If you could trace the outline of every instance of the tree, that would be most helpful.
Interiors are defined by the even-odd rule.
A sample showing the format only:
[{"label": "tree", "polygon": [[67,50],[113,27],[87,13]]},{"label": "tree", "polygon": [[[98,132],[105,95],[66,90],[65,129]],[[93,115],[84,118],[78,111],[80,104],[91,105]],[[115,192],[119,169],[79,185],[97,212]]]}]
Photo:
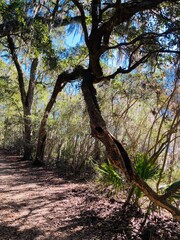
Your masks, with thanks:
[{"label": "tree", "polygon": [[[0,131],[1,132],[0,137],[0,142],[2,143],[2,147],[5,149],[15,149],[15,146],[18,153],[21,153],[22,149],[21,139],[22,117],[22,113],[21,102],[19,94],[18,87],[16,83],[16,71],[13,71],[13,68],[6,63],[0,61],[0,70],[2,75],[0,77],[0,110],[1,114]],[[11,75],[9,76],[8,72],[11,72]]]},{"label": "tree", "polygon": [[[126,23],[132,22],[130,29],[138,28],[137,19],[145,16],[144,13],[149,14],[149,20],[160,22],[159,17],[163,23],[169,23],[169,18],[165,22],[162,18],[162,11],[165,11],[167,16],[168,12],[167,9],[169,9],[167,4],[176,3],[176,1],[134,1],[122,3],[118,1],[114,3],[109,3],[97,1],[91,1],[91,9],[89,9],[91,21],[91,31],[87,25],[85,15],[87,7],[80,2],[75,0],[73,2],[77,7],[81,15],[81,24],[83,29],[85,42],[89,53],[89,63],[87,69],[80,69],[80,73],[83,80],[82,86],[82,90],[87,107],[90,119],[90,123],[92,135],[100,140],[105,145],[110,161],[123,172],[128,180],[131,181],[147,195],[153,202],[169,211],[180,221],[180,211],[166,201],[165,197],[159,195],[148,186],[146,182],[137,174],[127,153],[120,142],[107,130],[105,121],[102,117],[96,96],[96,91],[93,85],[98,82],[112,79],[117,75],[131,72],[141,64],[146,62],[151,58],[157,59],[161,55],[165,53],[170,53],[179,54],[178,50],[174,50],[169,45],[171,41],[167,43],[167,38],[169,34],[173,34],[174,38],[177,40],[177,30],[176,21],[172,21],[172,25],[163,32],[159,32],[162,30],[162,25],[152,30],[148,25],[140,27],[136,34],[128,34],[127,29],[123,37],[120,27],[127,27]],[[122,46],[125,47],[128,54],[124,57],[128,58],[128,63],[126,68],[119,67],[116,71],[106,77],[100,64],[101,56],[110,50],[118,48],[122,51]],[[120,40],[124,39],[126,40],[115,45],[113,43],[117,36],[115,30],[119,31],[121,34]],[[166,44],[162,45],[160,39],[162,37],[166,39]],[[136,22],[133,27],[133,21],[137,21]],[[175,41],[174,48],[176,46],[177,41]],[[101,3],[106,5],[103,8]],[[158,9],[154,14],[154,9]],[[162,3],[165,5],[158,5]]]},{"label": "tree", "polygon": [[[15,0],[7,4],[7,1],[2,1],[0,5],[1,20],[2,22],[1,27],[1,38],[6,37],[7,41],[3,40],[3,45],[7,44],[7,48],[10,54],[15,67],[16,68],[20,94],[23,108],[24,130],[24,154],[23,159],[28,160],[32,159],[32,123],[31,118],[35,87],[37,81],[38,63],[41,57],[42,62],[42,58],[41,54],[44,54],[44,61],[48,59],[49,55],[51,55],[51,64],[50,68],[54,67],[55,62],[54,57],[54,52],[53,52],[49,35],[49,22],[44,24],[41,19],[35,19],[42,7],[41,3],[37,4],[35,2],[27,1]],[[29,63],[26,64],[26,72],[22,70],[25,63],[25,61]],[[52,14],[52,17],[56,12],[56,5]],[[27,73],[29,71],[29,78],[28,80]],[[28,14],[31,8],[32,13]],[[30,25],[28,21],[31,21]]]},{"label": "tree", "polygon": [[[96,96],[96,91],[93,84],[107,80],[107,81],[115,77],[119,74],[126,74],[136,69],[141,64],[146,63],[150,60],[154,59],[158,63],[159,57],[163,57],[165,53],[174,54],[179,54],[177,47],[177,38],[179,27],[176,18],[178,12],[177,7],[178,1],[129,1],[121,3],[120,1],[110,2],[92,1],[91,6],[76,0],[72,0],[74,4],[80,12],[82,29],[84,34],[84,39],[88,52],[89,61],[86,68],[79,66],[74,69],[71,73],[65,72],[59,76],[58,81],[66,82],[74,80],[79,78],[83,79],[82,86],[82,90],[87,107],[90,119],[90,123],[92,135],[100,140],[105,145],[110,161],[123,172],[127,179],[143,191],[153,202],[169,211],[180,221],[180,211],[166,201],[165,197],[159,195],[149,187],[145,181],[137,174],[127,153],[120,142],[107,130],[106,124],[101,114],[100,108]],[[124,56],[125,64],[110,74],[106,76],[102,65],[103,56],[108,56],[108,52],[115,49],[119,50]],[[169,17],[171,16],[170,6],[174,2],[176,10],[171,22]],[[146,19],[147,24],[138,24],[139,19],[141,20]],[[155,21],[149,26],[148,21]],[[164,45],[161,38],[164,38]],[[88,20],[90,17],[90,26]],[[161,24],[158,27],[157,23]]]},{"label": "tree", "polygon": [[[41,145],[46,137],[46,132],[44,128],[50,111],[58,94],[66,83],[78,80],[82,81],[81,88],[87,108],[90,120],[91,134],[103,143],[107,151],[108,157],[112,164],[119,168],[126,178],[136,186],[157,205],[166,209],[180,222],[180,211],[167,201],[167,194],[159,195],[138,175],[133,166],[132,162],[122,144],[112,135],[108,129],[105,121],[102,116],[96,94],[95,84],[111,80],[117,77],[121,74],[127,74],[131,72],[135,72],[138,67],[144,63],[144,71],[153,71],[155,67],[160,67],[162,61],[168,56],[170,61],[179,56],[178,41],[180,27],[178,19],[179,13],[179,1],[173,0],[159,0],[153,1],[149,0],[141,1],[108,1],[92,0],[89,5],[89,1],[83,1],[73,0],[62,3],[58,1],[52,6],[48,7],[50,10],[47,16],[42,9],[43,4],[37,5],[34,19],[43,15],[43,21],[50,16],[54,24],[58,19],[59,7],[62,15],[68,12],[69,18],[69,26],[75,19],[78,26],[81,24],[81,28],[84,36],[80,46],[82,48],[86,48],[87,56],[82,63],[72,67],[67,71],[63,71],[57,78],[53,92],[43,118],[39,134],[40,137],[38,142],[36,159],[42,161],[44,145]],[[119,60],[114,67],[111,63],[110,56],[116,55]],[[106,66],[111,64],[111,73],[106,71]],[[64,23],[67,18],[62,16],[61,20]],[[41,49],[45,49],[46,46],[40,44]],[[13,27],[12,31],[16,32],[18,28]],[[56,32],[52,25],[51,31]],[[4,30],[9,30],[5,26]],[[1,30],[2,34],[6,32]],[[55,11],[54,15],[50,14]],[[28,22],[26,17],[25,22]]]},{"label": "tree", "polygon": [[31,110],[33,102],[34,92],[36,81],[36,77],[38,62],[38,58],[34,58],[32,61],[30,70],[30,74],[28,90],[27,91],[25,90],[24,75],[16,53],[15,46],[13,40],[9,35],[8,37],[8,44],[12,58],[16,68],[18,76],[19,88],[21,96],[21,100],[23,108],[24,120],[24,154],[23,159],[27,160],[31,160],[32,158],[32,146],[31,141],[32,135]]}]

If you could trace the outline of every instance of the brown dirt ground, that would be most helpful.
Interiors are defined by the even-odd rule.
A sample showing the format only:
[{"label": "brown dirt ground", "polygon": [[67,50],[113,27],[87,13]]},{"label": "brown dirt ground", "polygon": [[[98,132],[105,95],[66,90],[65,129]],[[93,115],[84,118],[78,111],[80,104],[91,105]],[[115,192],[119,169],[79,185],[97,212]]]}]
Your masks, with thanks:
[{"label": "brown dirt ground", "polygon": [[18,157],[7,154],[0,151],[0,240],[128,240],[135,239],[152,240],[176,240],[180,239],[180,224],[165,216],[154,215],[149,217],[144,225],[144,216],[143,212],[132,204],[124,207],[122,202],[118,202],[113,199],[108,199],[98,194],[90,183],[80,183],[60,177],[55,172],[40,168],[34,168],[30,167],[29,163],[18,161]]}]

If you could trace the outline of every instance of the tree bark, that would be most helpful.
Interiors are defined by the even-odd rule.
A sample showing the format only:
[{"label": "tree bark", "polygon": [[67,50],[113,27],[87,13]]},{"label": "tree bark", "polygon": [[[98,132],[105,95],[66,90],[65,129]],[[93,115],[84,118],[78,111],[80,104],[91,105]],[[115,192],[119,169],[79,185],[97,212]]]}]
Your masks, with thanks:
[{"label": "tree bark", "polygon": [[11,56],[17,71],[18,77],[19,88],[23,110],[24,130],[24,134],[23,139],[24,137],[24,154],[22,160],[32,160],[32,141],[31,143],[32,137],[32,130],[31,111],[33,102],[35,85],[36,83],[36,75],[38,63],[38,58],[33,59],[32,64],[31,62],[30,76],[28,88],[27,92],[26,93],[25,87],[23,71],[17,56],[16,49],[13,39],[9,34],[7,38],[7,39]]},{"label": "tree bark", "polygon": [[45,111],[43,117],[41,121],[38,137],[38,139],[36,151],[36,155],[33,165],[37,166],[41,166],[44,165],[44,153],[46,142],[47,133],[46,128],[48,117],[51,110],[56,100],[58,93],[62,91],[62,90],[68,81],[69,82],[78,78],[83,70],[84,69],[80,66],[77,66],[73,71],[69,73],[65,71],[59,75],[56,81],[52,95],[45,109]]},{"label": "tree bark", "polygon": [[127,153],[119,141],[115,139],[115,137],[107,130],[105,121],[102,117],[96,97],[96,91],[93,85],[93,77],[89,71],[86,72],[83,77],[82,90],[84,98],[87,108],[90,119],[90,123],[92,135],[101,141],[105,145],[108,155],[109,159],[125,176],[130,182],[136,186],[151,200],[156,204],[161,207],[167,210],[180,222],[180,212],[177,208],[173,206],[162,197],[164,196],[159,195],[151,188],[149,186],[136,172]]},{"label": "tree bark", "polygon": [[59,79],[60,78],[58,78],[55,85],[52,95],[45,109],[45,111],[42,119],[41,122],[39,130],[37,146],[36,152],[36,156],[34,161],[33,164],[35,166],[43,166],[44,164],[44,153],[46,142],[47,134],[46,127],[49,114],[56,100],[58,93],[64,88],[65,84],[63,78],[60,82]]},{"label": "tree bark", "polygon": [[32,137],[32,127],[31,116],[30,109],[23,106],[24,110],[24,137],[23,135],[24,141],[24,154],[22,160],[32,160],[32,145],[31,141]]},{"label": "tree bark", "polygon": [[32,160],[33,156],[32,155],[33,151],[32,136],[32,124],[31,115],[32,115],[31,111],[34,97],[34,93],[36,82],[36,75],[38,63],[38,59],[36,57],[32,62],[30,72],[30,76],[28,88],[27,93],[25,97],[25,102],[23,102],[24,118],[24,154],[23,159],[26,160]]}]

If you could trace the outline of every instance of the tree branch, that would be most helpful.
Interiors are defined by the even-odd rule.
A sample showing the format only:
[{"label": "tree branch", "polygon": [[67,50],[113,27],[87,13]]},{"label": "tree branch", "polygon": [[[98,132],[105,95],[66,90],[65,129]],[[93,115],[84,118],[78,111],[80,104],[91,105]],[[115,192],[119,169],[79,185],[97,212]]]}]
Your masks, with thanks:
[{"label": "tree branch", "polygon": [[56,14],[58,10],[59,1],[61,0],[56,0],[55,6],[52,12],[52,21],[54,21]]},{"label": "tree branch", "polygon": [[151,53],[148,53],[139,60],[137,61],[132,65],[127,68],[129,69],[124,69],[120,67],[112,74],[107,76],[102,77],[102,80],[100,77],[99,81],[109,80],[114,78],[116,75],[121,74],[125,74],[129,73],[135,69],[141,64],[147,61],[147,60],[151,55]]},{"label": "tree branch", "polygon": [[180,190],[180,185],[176,185],[178,186],[175,186],[172,188],[166,191],[162,196],[163,199],[166,199],[170,197],[179,190]]},{"label": "tree branch", "polygon": [[34,24],[33,23],[35,19],[40,20],[45,24],[48,24],[52,23],[52,27],[57,28],[55,27],[66,26],[72,23],[80,23],[82,18],[80,17],[82,16],[76,16],[69,18],[65,17],[64,19],[61,18],[53,19],[51,16],[47,18],[46,17],[37,15],[35,18],[27,18],[23,21],[25,21],[26,28],[24,28],[24,24],[17,20],[10,21],[3,23],[0,24],[0,38],[2,38],[8,35],[14,35],[20,32],[22,32],[22,28],[24,33],[25,32],[29,33],[29,31],[27,27],[29,27]]},{"label": "tree branch", "polygon": [[87,46],[89,45],[88,34],[86,23],[85,19],[86,19],[83,7],[79,2],[78,0],[72,0],[79,10],[81,15],[81,23],[83,30],[85,38],[85,41]]},{"label": "tree branch", "polygon": [[34,91],[36,83],[36,75],[38,63],[38,58],[34,58],[36,59],[33,59],[31,66],[30,73],[30,77],[28,89],[27,93],[27,97],[26,101],[29,106],[30,110],[32,105],[33,99]]},{"label": "tree branch", "polygon": [[12,36],[11,38],[9,34],[7,37],[8,45],[12,58],[13,61],[15,65],[18,75],[18,79],[19,85],[21,96],[22,103],[25,104],[26,100],[26,93],[24,83],[24,78],[22,69],[17,56],[15,48],[15,45],[13,41]]},{"label": "tree branch", "polygon": [[161,37],[165,35],[170,34],[176,32],[178,33],[180,31],[180,27],[175,27],[177,28],[171,28],[166,31],[161,33],[157,33],[153,32],[144,33],[135,38],[129,42],[123,42],[116,45],[107,47],[106,50],[109,50],[121,47],[122,46],[134,45],[136,42],[146,40],[150,38]]},{"label": "tree branch", "polygon": [[167,2],[172,2],[176,3],[178,1],[172,0],[142,0],[136,1],[134,0],[134,1],[122,3],[120,6],[121,7],[116,8],[114,13],[112,17],[100,27],[99,27],[98,31],[99,33],[99,37],[101,38],[106,34],[109,29],[112,31],[114,27],[119,25],[121,23],[128,21],[132,16],[141,11],[150,10],[156,8],[160,3]]},{"label": "tree branch", "polygon": [[97,30],[100,18],[100,2],[102,1],[98,0],[92,0],[91,4],[91,8],[92,22],[92,33],[95,29],[95,31]]}]

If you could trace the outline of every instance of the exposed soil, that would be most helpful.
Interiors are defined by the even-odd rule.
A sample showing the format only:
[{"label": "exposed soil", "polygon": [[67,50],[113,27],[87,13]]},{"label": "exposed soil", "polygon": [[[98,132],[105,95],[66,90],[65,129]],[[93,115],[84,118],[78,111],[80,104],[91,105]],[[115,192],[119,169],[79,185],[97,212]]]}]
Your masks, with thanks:
[{"label": "exposed soil", "polygon": [[144,214],[137,207],[130,205],[123,207],[123,203],[115,201],[114,199],[108,199],[98,194],[94,189],[92,184],[78,182],[59,177],[57,173],[40,168],[34,168],[30,167],[29,163],[18,161],[18,157],[5,154],[1,151],[0,154],[0,240],[129,240],[133,239],[156,240],[171,240],[180,239],[180,224],[165,216],[159,216],[155,214],[147,219],[146,223],[144,223]]}]

